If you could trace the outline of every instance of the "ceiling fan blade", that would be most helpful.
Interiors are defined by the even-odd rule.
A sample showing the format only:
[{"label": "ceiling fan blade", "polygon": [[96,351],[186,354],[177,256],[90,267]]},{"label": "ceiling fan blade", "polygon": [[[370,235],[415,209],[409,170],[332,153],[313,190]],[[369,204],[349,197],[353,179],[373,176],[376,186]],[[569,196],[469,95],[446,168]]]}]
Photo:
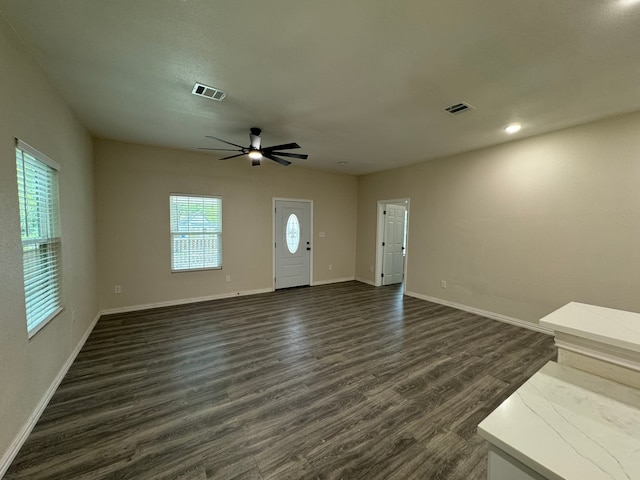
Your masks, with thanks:
[{"label": "ceiling fan blade", "polygon": [[230,142],[227,141],[210,135],[206,135],[205,137],[213,139],[224,143],[238,147],[244,150],[246,147]]},{"label": "ceiling fan blade", "polygon": [[300,154],[281,152],[273,152],[272,150],[271,154],[275,155],[279,155],[285,157],[301,159],[307,159],[309,155],[305,154]]},{"label": "ceiling fan blade", "polygon": [[275,150],[282,150],[293,149],[302,148],[296,143],[287,143],[289,144],[285,144],[267,147],[264,148],[263,151],[272,152]]},{"label": "ceiling fan blade", "polygon": [[199,147],[198,149],[202,150],[221,151],[241,151],[243,150],[233,149],[221,149],[215,148]]},{"label": "ceiling fan blade", "polygon": [[233,158],[241,156],[246,155],[245,153],[241,153],[239,154],[225,157],[218,159],[220,160],[224,160]]},{"label": "ceiling fan blade", "polygon": [[284,166],[287,166],[291,164],[292,163],[288,161],[283,159],[278,158],[268,153],[265,153],[263,150],[263,156],[280,164]]}]

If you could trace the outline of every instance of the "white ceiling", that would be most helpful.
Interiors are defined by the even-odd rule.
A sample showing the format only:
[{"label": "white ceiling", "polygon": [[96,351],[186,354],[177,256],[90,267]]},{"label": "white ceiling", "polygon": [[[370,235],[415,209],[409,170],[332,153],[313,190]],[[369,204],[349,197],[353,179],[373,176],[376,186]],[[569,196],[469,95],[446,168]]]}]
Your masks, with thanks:
[{"label": "white ceiling", "polygon": [[[214,135],[247,146],[249,127],[262,127],[263,146],[296,141],[311,158],[295,162],[314,168],[359,174],[382,170],[545,132],[640,108],[640,3],[629,0],[392,0],[215,0],[0,0],[0,10],[77,114],[94,136],[191,150],[220,146],[204,135]],[[191,95],[195,81],[223,89],[228,96],[222,103]],[[462,101],[476,108],[458,117],[443,113],[444,107]],[[522,122],[523,130],[510,138],[502,129],[510,122]]]}]

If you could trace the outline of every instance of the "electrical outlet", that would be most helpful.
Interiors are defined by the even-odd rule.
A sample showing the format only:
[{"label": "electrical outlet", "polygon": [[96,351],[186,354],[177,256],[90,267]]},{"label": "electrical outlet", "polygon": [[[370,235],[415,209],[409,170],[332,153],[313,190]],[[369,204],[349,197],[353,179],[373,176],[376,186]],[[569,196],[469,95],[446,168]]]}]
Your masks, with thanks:
[{"label": "electrical outlet", "polygon": [[446,289],[447,287],[447,282],[445,280],[441,280],[441,287],[442,289]]},{"label": "electrical outlet", "polygon": [[226,275],[226,283],[230,283],[231,281],[231,275]]},{"label": "electrical outlet", "polygon": [[121,294],[121,286],[119,285],[115,285],[114,288],[114,294]]},{"label": "electrical outlet", "polygon": [[329,265],[328,268],[330,270],[332,270],[332,265]]}]

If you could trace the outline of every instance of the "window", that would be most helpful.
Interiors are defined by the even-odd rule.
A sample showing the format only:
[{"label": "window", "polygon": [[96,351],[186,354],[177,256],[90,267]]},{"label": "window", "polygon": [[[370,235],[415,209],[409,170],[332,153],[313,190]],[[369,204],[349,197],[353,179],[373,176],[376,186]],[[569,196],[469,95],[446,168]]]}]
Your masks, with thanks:
[{"label": "window", "polygon": [[29,339],[62,310],[61,299],[61,243],[59,223],[58,180],[59,165],[44,155],[20,140],[16,139],[16,160],[22,246],[27,327]]},{"label": "window", "polygon": [[180,271],[222,268],[222,201],[221,197],[172,194],[170,200],[171,256],[171,271]]},{"label": "window", "polygon": [[293,212],[288,218],[286,228],[286,236],[287,248],[291,254],[295,254],[298,249],[300,241],[300,227],[298,219],[296,215]]}]

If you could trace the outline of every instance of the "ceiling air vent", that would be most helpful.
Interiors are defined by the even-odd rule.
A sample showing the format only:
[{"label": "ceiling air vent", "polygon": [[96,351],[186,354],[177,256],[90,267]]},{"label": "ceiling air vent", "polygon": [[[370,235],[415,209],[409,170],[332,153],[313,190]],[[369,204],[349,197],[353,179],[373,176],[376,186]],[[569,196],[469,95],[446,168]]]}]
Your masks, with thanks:
[{"label": "ceiling air vent", "polygon": [[192,91],[193,94],[215,100],[221,101],[225,98],[226,94],[222,91],[213,87],[212,87],[198,83],[196,83]]},{"label": "ceiling air vent", "polygon": [[465,112],[469,110],[474,109],[474,107],[466,103],[462,102],[457,104],[446,107],[446,108],[443,110],[452,115],[457,115]]}]

